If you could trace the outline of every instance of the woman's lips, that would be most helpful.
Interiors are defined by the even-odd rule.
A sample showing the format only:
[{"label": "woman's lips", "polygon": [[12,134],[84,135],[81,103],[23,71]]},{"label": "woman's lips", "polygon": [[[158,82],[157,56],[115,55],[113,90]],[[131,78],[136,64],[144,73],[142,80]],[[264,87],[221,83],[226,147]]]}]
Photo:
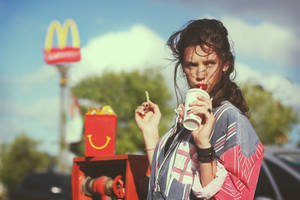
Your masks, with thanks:
[{"label": "woman's lips", "polygon": [[198,88],[200,88],[204,90],[207,90],[208,86],[208,84],[204,83],[200,83],[195,86]]}]

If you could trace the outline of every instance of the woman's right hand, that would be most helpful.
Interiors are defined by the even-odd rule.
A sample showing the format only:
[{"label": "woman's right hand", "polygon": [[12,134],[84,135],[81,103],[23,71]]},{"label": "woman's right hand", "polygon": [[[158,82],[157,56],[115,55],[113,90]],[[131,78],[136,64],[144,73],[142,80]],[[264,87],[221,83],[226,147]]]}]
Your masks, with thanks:
[{"label": "woman's right hand", "polygon": [[139,105],[135,111],[135,119],[137,124],[139,128],[142,132],[144,134],[149,134],[155,130],[158,130],[158,128],[160,121],[161,117],[161,113],[159,109],[158,105],[154,104],[153,102],[149,101],[149,103],[144,102],[140,107]]},{"label": "woman's right hand", "polygon": [[145,144],[145,149],[147,153],[149,164],[151,166],[154,150],[159,140],[159,135],[158,128],[160,121],[161,117],[161,113],[158,106],[150,101],[148,103],[144,102],[140,107],[139,105],[135,111],[135,119],[137,124],[143,135],[144,140]]}]

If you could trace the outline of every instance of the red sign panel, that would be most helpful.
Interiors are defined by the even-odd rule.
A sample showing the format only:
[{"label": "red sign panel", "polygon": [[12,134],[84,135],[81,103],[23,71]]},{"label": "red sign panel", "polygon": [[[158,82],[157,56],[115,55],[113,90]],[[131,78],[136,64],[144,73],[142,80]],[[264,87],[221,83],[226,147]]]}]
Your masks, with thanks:
[{"label": "red sign panel", "polygon": [[47,64],[52,64],[65,63],[76,62],[80,61],[81,57],[80,52],[80,48],[68,47],[62,49],[60,48],[52,48],[50,51],[44,50],[44,59]]}]

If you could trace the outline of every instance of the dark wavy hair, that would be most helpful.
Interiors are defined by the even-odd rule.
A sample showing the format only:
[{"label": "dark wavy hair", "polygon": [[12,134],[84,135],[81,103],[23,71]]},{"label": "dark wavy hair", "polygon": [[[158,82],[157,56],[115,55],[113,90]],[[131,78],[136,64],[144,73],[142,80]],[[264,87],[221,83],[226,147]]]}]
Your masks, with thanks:
[{"label": "dark wavy hair", "polygon": [[[213,97],[213,107],[216,107],[220,105],[222,101],[227,100],[240,109],[243,114],[249,117],[249,109],[240,89],[233,81],[235,75],[234,62],[234,56],[228,38],[228,32],[221,21],[213,19],[201,19],[199,20],[193,20],[188,22],[183,29],[176,32],[169,37],[167,44],[171,50],[174,57],[175,64],[174,81],[175,95],[176,93],[177,103],[180,95],[181,101],[183,96],[178,86],[177,81],[178,69],[183,67],[184,56],[185,50],[187,47],[199,45],[202,49],[204,51],[209,54],[213,51],[215,52],[220,60],[221,66],[228,65],[228,69],[224,73],[221,69],[218,73],[222,73],[220,81],[216,84],[210,93],[210,96]],[[234,76],[230,75],[233,73]]]}]

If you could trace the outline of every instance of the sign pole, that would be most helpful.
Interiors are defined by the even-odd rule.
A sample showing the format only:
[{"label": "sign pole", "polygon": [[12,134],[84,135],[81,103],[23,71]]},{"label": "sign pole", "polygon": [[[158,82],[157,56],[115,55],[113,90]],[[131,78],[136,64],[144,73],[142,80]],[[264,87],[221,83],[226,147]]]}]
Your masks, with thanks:
[{"label": "sign pole", "polygon": [[64,173],[62,172],[67,172],[68,168],[64,157],[64,153],[67,148],[65,140],[66,128],[66,117],[65,104],[66,98],[67,78],[68,67],[65,65],[56,65],[57,68],[60,74],[60,123],[59,127],[60,133],[59,142],[59,146],[58,163],[58,171]]}]

